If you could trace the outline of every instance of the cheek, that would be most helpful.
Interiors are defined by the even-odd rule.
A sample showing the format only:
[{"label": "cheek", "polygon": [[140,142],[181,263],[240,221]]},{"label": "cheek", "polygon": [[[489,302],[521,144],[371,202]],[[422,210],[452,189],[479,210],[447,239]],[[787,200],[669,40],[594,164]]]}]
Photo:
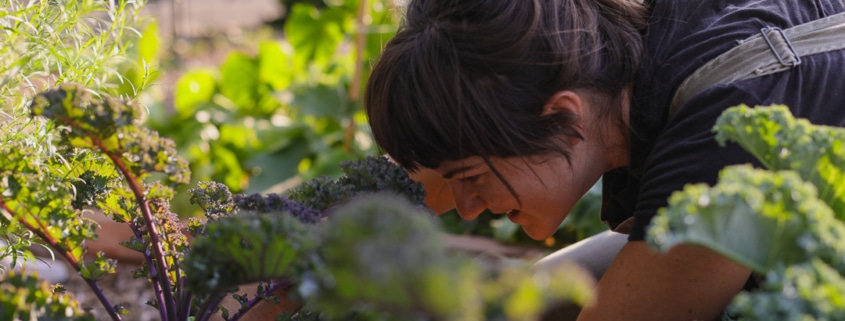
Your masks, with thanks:
[{"label": "cheek", "polygon": [[[534,199],[536,206],[541,207],[536,210],[547,216],[546,219],[554,225],[558,221],[562,221],[569,212],[581,197],[580,188],[568,183],[572,181],[571,177],[564,175],[558,175],[556,180],[544,180],[545,185],[537,184],[542,186],[542,190],[535,191],[536,198]],[[546,177],[555,178],[550,175]]]},{"label": "cheek", "polygon": [[[478,194],[484,200],[491,204],[501,205],[511,203],[516,203],[516,200],[505,184],[501,183],[494,184],[485,184],[477,188]],[[511,187],[520,195],[522,195],[518,186],[511,183]]]}]

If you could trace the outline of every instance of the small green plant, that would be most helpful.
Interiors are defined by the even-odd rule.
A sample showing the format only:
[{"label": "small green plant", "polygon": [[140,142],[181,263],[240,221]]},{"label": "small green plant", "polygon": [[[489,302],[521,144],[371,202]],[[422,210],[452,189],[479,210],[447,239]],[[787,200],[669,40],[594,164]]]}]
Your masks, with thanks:
[{"label": "small green plant", "polygon": [[648,233],[649,242],[658,249],[665,250],[682,243],[694,244],[710,248],[748,267],[766,279],[758,290],[740,294],[734,300],[728,311],[744,320],[839,320],[845,318],[845,253],[845,187],[842,183],[845,171],[845,129],[814,125],[803,119],[795,120],[785,106],[751,108],[740,106],[725,111],[714,127],[719,143],[736,142],[753,154],[768,170],[753,168],[749,165],[732,166],[723,170],[716,186],[692,185],[670,197],[668,208],[660,211]]}]

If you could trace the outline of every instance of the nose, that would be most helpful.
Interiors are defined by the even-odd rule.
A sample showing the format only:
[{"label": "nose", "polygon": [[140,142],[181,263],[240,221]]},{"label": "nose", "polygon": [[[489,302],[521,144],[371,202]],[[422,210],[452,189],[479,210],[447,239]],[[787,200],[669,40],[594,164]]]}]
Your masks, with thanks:
[{"label": "nose", "polygon": [[449,183],[453,198],[455,202],[455,207],[461,217],[465,220],[472,220],[478,217],[487,207],[486,202],[477,195],[475,191],[458,181],[454,181]]}]

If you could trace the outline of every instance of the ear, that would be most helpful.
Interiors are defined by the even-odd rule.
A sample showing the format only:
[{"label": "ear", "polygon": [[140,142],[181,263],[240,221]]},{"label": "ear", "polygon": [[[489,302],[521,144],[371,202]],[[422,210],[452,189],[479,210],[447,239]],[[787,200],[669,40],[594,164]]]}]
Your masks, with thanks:
[{"label": "ear", "polygon": [[[564,112],[575,116],[574,130],[576,130],[581,136],[586,138],[586,133],[584,130],[584,119],[586,108],[582,95],[570,90],[563,90],[555,93],[546,103],[543,107],[543,110],[540,116],[547,116],[557,113]],[[574,146],[578,144],[581,140],[576,137],[569,136],[568,139],[571,145]]]},{"label": "ear", "polygon": [[579,119],[583,119],[584,106],[583,105],[581,95],[573,91],[566,90],[556,92],[545,104],[541,116],[546,116],[561,112],[567,112],[576,115]]}]

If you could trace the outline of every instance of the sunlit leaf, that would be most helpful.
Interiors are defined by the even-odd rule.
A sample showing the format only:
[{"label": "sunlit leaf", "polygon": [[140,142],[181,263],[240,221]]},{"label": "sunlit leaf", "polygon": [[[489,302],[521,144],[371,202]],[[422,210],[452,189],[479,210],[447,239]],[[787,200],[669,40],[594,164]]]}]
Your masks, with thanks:
[{"label": "sunlit leaf", "polygon": [[294,48],[294,57],[297,66],[306,66],[308,62],[313,62],[319,65],[324,65],[335,53],[343,39],[342,25],[346,22],[346,17],[340,9],[330,8],[319,10],[309,5],[299,3],[293,6],[285,26],[285,32],[288,40]]},{"label": "sunlit leaf", "polygon": [[257,59],[243,53],[236,52],[229,55],[224,63],[220,67],[221,76],[219,84],[220,93],[235,103],[238,108],[247,111],[253,110],[258,100],[259,80],[259,67]]},{"label": "sunlit leaf", "polygon": [[158,51],[160,50],[160,38],[158,34],[159,30],[158,25],[154,20],[150,20],[145,26],[137,45],[138,47],[139,58],[146,63],[156,63],[158,55]]},{"label": "sunlit leaf", "polygon": [[212,72],[205,70],[192,70],[182,75],[176,84],[174,96],[174,106],[181,119],[193,117],[202,104],[210,101],[216,90],[216,81],[215,76]]},{"label": "sunlit leaf", "polygon": [[266,41],[260,44],[258,57],[259,69],[259,80],[270,85],[273,90],[280,90],[288,88],[291,82],[293,69],[292,56],[284,51],[279,43]]},{"label": "sunlit leaf", "polygon": [[803,179],[813,183],[819,189],[819,197],[829,204],[840,220],[845,220],[845,184],[841,184],[845,178],[845,149],[845,128],[814,125],[805,119],[795,119],[786,106],[776,106],[751,108],[743,105],[727,110],[719,119],[713,129],[718,132],[717,139],[723,144],[728,140],[736,142],[755,156],[770,170],[793,170],[799,173]]},{"label": "sunlit leaf", "polygon": [[840,266],[843,258],[839,257],[843,250],[836,250],[845,236],[845,224],[835,219],[831,210],[826,204],[818,199],[815,188],[801,179],[795,172],[772,172],[753,168],[747,165],[739,165],[727,168],[720,173],[718,182],[713,188],[705,185],[690,185],[670,197],[668,207],[659,211],[648,232],[648,240],[654,246],[664,251],[683,243],[705,246],[763,274],[778,266],[806,263],[812,257],[821,257]]}]

